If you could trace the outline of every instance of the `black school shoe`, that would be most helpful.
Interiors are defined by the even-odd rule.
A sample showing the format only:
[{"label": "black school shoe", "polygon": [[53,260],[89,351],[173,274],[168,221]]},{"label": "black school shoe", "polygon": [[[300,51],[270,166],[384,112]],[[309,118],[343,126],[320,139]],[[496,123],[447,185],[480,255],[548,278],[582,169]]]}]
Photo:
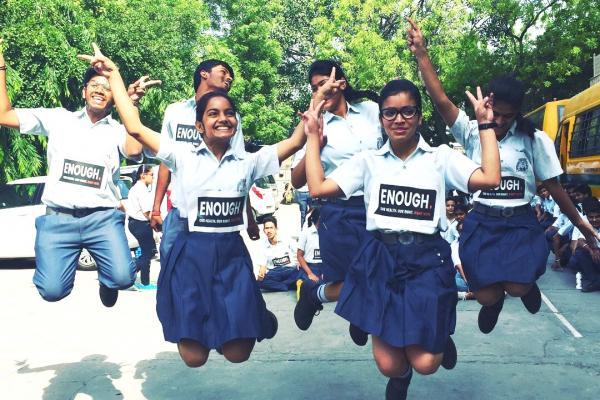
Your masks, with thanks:
[{"label": "black school shoe", "polygon": [[265,333],[265,338],[268,339],[272,339],[276,334],[278,330],[278,321],[275,315],[275,314],[268,310],[267,311],[268,327],[266,332]]},{"label": "black school shoe", "polygon": [[487,334],[491,332],[494,328],[497,322],[500,313],[503,307],[504,301],[504,294],[497,303],[491,306],[482,306],[479,313],[478,318],[478,324],[479,328],[482,333]]},{"label": "black school shoe", "polygon": [[118,298],[118,290],[116,289],[111,289],[107,287],[102,284],[100,284],[99,290],[99,294],[102,304],[106,307],[110,307],[114,306]]},{"label": "black school shoe", "polygon": [[448,339],[441,364],[445,369],[449,370],[453,369],[456,365],[457,361],[457,350],[454,342],[451,336],[449,336]]},{"label": "black school shoe", "polygon": [[406,400],[408,388],[413,374],[411,367],[409,376],[404,378],[390,378],[386,387],[386,400]]},{"label": "black school shoe", "polygon": [[368,333],[367,333],[355,325],[350,323],[349,328],[349,333],[354,343],[359,346],[365,346],[368,341]]},{"label": "black school shoe", "polygon": [[294,310],[294,319],[298,328],[305,331],[310,327],[314,317],[319,311],[323,309],[323,305],[312,292],[317,285],[315,284],[310,285],[309,281],[304,281],[300,289],[300,296]]},{"label": "black school shoe", "polygon": [[581,291],[587,293],[589,292],[600,291],[600,280],[598,281],[592,281],[594,282],[585,281],[583,282]]},{"label": "black school shoe", "polygon": [[541,306],[541,294],[538,285],[534,283],[529,292],[522,296],[521,300],[527,310],[532,314],[536,314],[540,310]]}]

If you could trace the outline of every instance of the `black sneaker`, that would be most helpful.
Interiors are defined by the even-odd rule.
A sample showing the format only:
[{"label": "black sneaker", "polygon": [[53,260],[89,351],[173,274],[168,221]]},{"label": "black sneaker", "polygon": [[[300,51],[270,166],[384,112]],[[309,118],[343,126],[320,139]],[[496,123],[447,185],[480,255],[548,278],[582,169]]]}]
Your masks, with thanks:
[{"label": "black sneaker", "polygon": [[497,322],[498,318],[503,306],[504,300],[504,296],[502,296],[500,300],[495,304],[491,306],[482,306],[479,313],[478,318],[478,324],[479,328],[482,333],[487,334],[491,332],[494,328]]},{"label": "black sneaker", "polygon": [[536,314],[540,310],[541,306],[541,294],[538,285],[534,283],[529,292],[522,296],[521,300],[527,310],[532,314]]},{"label": "black sneaker", "polygon": [[270,312],[272,311],[267,310],[267,317],[268,323],[267,321],[268,327],[265,336],[266,339],[272,339],[276,334],[278,330],[278,322],[277,318],[274,313]]},{"label": "black sneaker", "polygon": [[365,332],[354,324],[350,324],[349,327],[349,333],[354,343],[359,346],[365,346],[368,341],[368,333]]},{"label": "black sneaker", "polygon": [[106,307],[110,307],[114,306],[117,300],[118,296],[118,290],[116,289],[111,289],[107,287],[102,284],[100,284],[99,290],[99,294],[102,304]]},{"label": "black sneaker", "polygon": [[449,370],[453,369],[456,365],[457,361],[457,350],[454,342],[451,336],[449,336],[448,339],[441,364],[445,369]]},{"label": "black sneaker", "polygon": [[582,287],[581,291],[586,293],[589,292],[600,291],[600,281],[591,282],[587,281],[588,282],[584,281],[582,285]]},{"label": "black sneaker", "polygon": [[406,400],[408,388],[413,374],[411,367],[409,376],[405,378],[390,378],[386,387],[386,400]]},{"label": "black sneaker", "polygon": [[300,296],[294,310],[294,319],[298,328],[305,331],[309,328],[315,315],[323,308],[322,304],[314,296],[311,292],[316,285],[312,285],[307,281],[302,284],[300,291]]}]

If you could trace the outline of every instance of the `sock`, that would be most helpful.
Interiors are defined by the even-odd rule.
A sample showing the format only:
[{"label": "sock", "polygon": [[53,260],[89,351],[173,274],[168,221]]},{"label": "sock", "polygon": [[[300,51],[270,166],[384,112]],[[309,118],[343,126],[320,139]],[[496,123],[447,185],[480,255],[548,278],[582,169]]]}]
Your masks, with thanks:
[{"label": "sock", "polygon": [[331,300],[326,297],[325,293],[325,289],[327,285],[328,284],[323,284],[319,286],[317,290],[317,296],[318,300],[322,303],[331,302]]},{"label": "sock", "polygon": [[410,365],[408,365],[407,370],[400,376],[399,376],[395,378],[401,379],[405,379],[409,377],[412,373],[412,369]]}]

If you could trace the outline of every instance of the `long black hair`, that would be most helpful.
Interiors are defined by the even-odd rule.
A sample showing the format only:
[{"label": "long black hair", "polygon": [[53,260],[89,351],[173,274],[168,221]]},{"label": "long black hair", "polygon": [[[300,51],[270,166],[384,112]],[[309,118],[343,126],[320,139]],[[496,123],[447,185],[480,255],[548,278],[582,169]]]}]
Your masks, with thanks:
[{"label": "long black hair", "polygon": [[308,78],[309,83],[314,75],[321,75],[330,76],[332,68],[336,68],[335,77],[336,80],[345,79],[347,84],[345,89],[343,90],[343,94],[346,101],[350,103],[354,103],[358,100],[366,98],[378,103],[378,96],[375,92],[368,90],[355,90],[350,84],[341,66],[337,61],[331,60],[316,60],[311,65],[309,69]]},{"label": "long black hair", "polygon": [[150,171],[153,166],[151,165],[141,164],[143,165],[140,165],[133,179],[133,184],[136,184],[138,180],[139,181],[143,174],[144,174]]},{"label": "long black hair", "polygon": [[516,117],[516,131],[521,132],[533,138],[536,130],[536,125],[522,114],[521,109],[526,91],[523,83],[510,74],[505,74],[496,77],[489,83],[487,93],[493,93],[494,99],[508,104],[519,111]]}]

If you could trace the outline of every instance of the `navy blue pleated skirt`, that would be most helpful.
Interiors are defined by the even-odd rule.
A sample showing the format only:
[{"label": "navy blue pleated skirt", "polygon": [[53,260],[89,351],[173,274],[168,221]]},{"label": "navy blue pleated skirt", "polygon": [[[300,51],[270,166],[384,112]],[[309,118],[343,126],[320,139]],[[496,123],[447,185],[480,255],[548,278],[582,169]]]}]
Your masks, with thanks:
[{"label": "navy blue pleated skirt", "polygon": [[366,213],[363,201],[337,202],[327,202],[321,206],[320,222],[318,228],[320,249],[322,261],[322,270],[325,282],[334,282],[343,281],[351,263],[357,251],[361,245],[366,231]]},{"label": "navy blue pleated skirt", "polygon": [[214,349],[233,339],[250,338],[262,340],[269,324],[265,303],[256,282],[253,272],[251,259],[239,233],[215,233],[181,232],[168,254],[166,264],[159,274],[157,297],[157,314],[162,325],[165,340],[176,343],[183,339],[193,339],[208,349]]},{"label": "navy blue pleated skirt", "polygon": [[465,219],[462,232],[459,239],[459,253],[463,268],[471,290],[477,290],[499,282],[510,282],[528,284],[535,282],[545,272],[547,259],[550,251],[544,233],[533,211],[520,215],[509,217],[497,217],[485,215],[472,210]]},{"label": "navy blue pleated skirt", "polygon": [[455,273],[451,260],[449,244],[439,235],[434,235],[431,239],[419,244],[385,244],[368,231],[345,280],[335,312],[364,331],[380,338],[390,345],[397,347],[405,347],[411,345],[419,345],[431,353],[440,353],[444,351],[448,337],[454,333],[456,318],[457,290],[454,277]]}]

